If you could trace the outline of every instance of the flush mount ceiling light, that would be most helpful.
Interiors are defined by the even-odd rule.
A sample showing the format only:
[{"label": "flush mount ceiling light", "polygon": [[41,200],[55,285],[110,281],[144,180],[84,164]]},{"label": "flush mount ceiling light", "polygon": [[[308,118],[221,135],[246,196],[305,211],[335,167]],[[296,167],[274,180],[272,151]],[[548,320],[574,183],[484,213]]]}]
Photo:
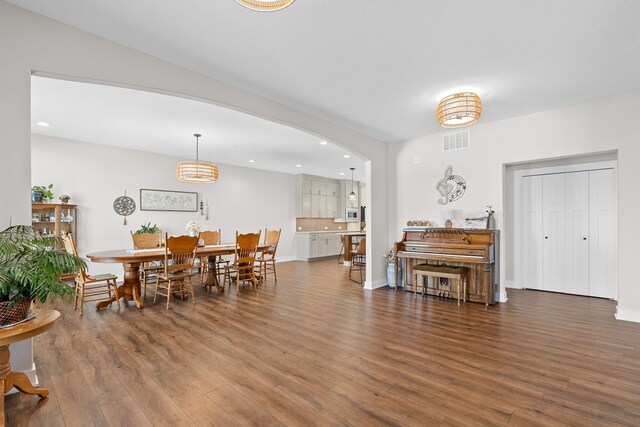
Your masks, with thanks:
[{"label": "flush mount ceiling light", "polygon": [[351,192],[348,197],[351,202],[355,202],[357,200],[357,196],[353,190],[353,184],[354,176],[353,176],[355,168],[352,167],[350,168],[352,177],[351,178]]},{"label": "flush mount ceiling light", "polygon": [[196,139],[196,162],[179,162],[176,167],[176,176],[178,180],[190,183],[209,183],[216,182],[218,178],[218,169],[216,165],[210,162],[199,161],[199,139],[202,135],[197,133],[193,135]]},{"label": "flush mount ceiling light", "polygon": [[450,95],[443,98],[438,105],[437,112],[437,119],[439,124],[445,128],[455,128],[468,126],[478,121],[482,111],[482,106],[481,101],[478,95],[472,92],[463,92]]},{"label": "flush mount ceiling light", "polygon": [[250,9],[258,11],[275,11],[283,9],[291,4],[296,0],[234,0],[238,3]]}]

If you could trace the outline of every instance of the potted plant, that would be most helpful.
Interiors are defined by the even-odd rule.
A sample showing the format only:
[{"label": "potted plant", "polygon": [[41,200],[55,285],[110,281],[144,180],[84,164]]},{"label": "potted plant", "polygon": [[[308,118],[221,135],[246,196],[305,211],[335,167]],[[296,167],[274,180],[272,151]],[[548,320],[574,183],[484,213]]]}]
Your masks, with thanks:
[{"label": "potted plant", "polygon": [[32,186],[32,202],[47,202],[53,199],[53,194],[51,190],[53,188],[53,184],[49,184],[48,186]]},{"label": "potted plant", "polygon": [[134,234],[156,234],[160,232],[159,227],[158,229],[157,224],[152,225],[151,227],[150,222],[148,224],[144,225],[144,224],[139,227],[141,228],[134,232],[136,233]]},{"label": "potted plant", "polygon": [[69,201],[71,197],[68,195],[61,195],[59,198],[62,204],[67,204]]},{"label": "potted plant", "polygon": [[395,268],[396,262],[395,255],[393,249],[391,249],[383,254],[387,263],[387,278],[388,286],[396,288],[395,287],[401,284],[402,280],[402,275],[401,264],[398,264],[398,279],[400,283],[396,284],[395,275]]},{"label": "potted plant", "polygon": [[64,250],[64,242],[61,238],[49,236],[45,237],[36,235],[32,227],[23,225],[10,227],[0,233],[0,326],[19,322],[27,318],[31,302],[36,300],[44,303],[49,298],[61,297],[72,294],[72,288],[61,280],[60,276],[72,273],[77,273],[86,266],[83,260],[69,253]]},{"label": "potted plant", "polygon": [[185,228],[185,232],[186,230],[190,236],[197,236],[200,231],[200,227],[198,222],[196,221],[190,221],[186,224]]}]

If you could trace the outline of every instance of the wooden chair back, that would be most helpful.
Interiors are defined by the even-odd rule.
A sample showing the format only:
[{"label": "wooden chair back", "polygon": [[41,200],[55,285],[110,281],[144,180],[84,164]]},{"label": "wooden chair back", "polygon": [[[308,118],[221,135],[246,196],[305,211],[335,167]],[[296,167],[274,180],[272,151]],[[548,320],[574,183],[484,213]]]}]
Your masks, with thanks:
[{"label": "wooden chair back", "polygon": [[[78,254],[77,247],[73,238],[71,234],[64,235],[62,238],[64,242],[65,249],[68,253],[77,257],[79,256]],[[82,281],[86,281],[87,277],[88,277],[84,268],[81,266],[79,273],[76,277]]]},{"label": "wooden chair back", "polygon": [[220,245],[221,243],[221,231],[220,229],[216,231],[204,231],[200,232],[200,239],[204,241],[204,245]]},{"label": "wooden chair back", "polygon": [[136,234],[131,231],[132,242],[133,240],[134,249],[151,249],[158,248],[162,247],[162,232],[154,233],[144,233]]},{"label": "wooden chair back", "polygon": [[281,233],[281,229],[275,230],[271,230],[265,229],[264,243],[269,245],[269,247],[263,251],[263,255],[270,255],[271,257],[275,257],[276,252],[280,237]]},{"label": "wooden chair back", "polygon": [[366,256],[366,239],[364,236],[360,241],[358,245],[356,255],[362,256]]},{"label": "wooden chair back", "polygon": [[[190,271],[193,269],[199,237],[200,236],[184,236],[169,237],[167,233],[166,237],[165,256],[165,274],[169,274],[172,272],[185,270]],[[169,259],[172,262],[169,264]]]},{"label": "wooden chair back", "polygon": [[234,256],[234,265],[248,265],[253,266],[255,261],[259,243],[261,234],[261,232],[255,233],[240,234],[236,230],[236,242]]}]

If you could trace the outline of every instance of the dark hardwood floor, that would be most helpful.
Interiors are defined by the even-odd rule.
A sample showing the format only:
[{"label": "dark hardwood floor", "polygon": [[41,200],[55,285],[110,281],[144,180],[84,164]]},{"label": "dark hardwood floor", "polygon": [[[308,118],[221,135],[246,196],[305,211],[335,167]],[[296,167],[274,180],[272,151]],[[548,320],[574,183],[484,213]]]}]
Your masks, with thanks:
[{"label": "dark hardwood floor", "polygon": [[279,263],[277,285],[271,277],[258,291],[247,288],[209,294],[197,287],[196,302],[175,300],[167,312],[163,303],[138,310],[130,303],[118,312],[115,305],[97,313],[90,304],[81,319],[68,301],[53,304],[64,316],[52,330],[33,339],[40,383],[52,392],[47,399],[18,394],[6,397],[8,426],[241,425],[414,425],[418,426],[531,425],[640,425],[640,325],[614,320],[614,301],[530,291],[509,290],[509,302],[485,310],[482,304],[467,303],[458,308],[454,300],[413,298],[413,294],[382,289],[367,293],[347,278],[348,270],[333,261]]}]

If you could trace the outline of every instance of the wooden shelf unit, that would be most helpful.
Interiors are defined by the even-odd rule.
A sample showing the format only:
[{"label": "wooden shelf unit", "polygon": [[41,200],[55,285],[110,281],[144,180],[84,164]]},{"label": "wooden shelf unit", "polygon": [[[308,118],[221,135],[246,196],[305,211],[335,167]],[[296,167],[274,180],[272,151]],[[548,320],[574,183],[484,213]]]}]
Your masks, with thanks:
[{"label": "wooden shelf unit", "polygon": [[[60,204],[32,202],[32,225],[36,233],[53,233],[58,237],[62,237],[70,233],[77,242],[77,205],[69,204]],[[44,219],[46,218],[53,218],[53,221]]]}]

